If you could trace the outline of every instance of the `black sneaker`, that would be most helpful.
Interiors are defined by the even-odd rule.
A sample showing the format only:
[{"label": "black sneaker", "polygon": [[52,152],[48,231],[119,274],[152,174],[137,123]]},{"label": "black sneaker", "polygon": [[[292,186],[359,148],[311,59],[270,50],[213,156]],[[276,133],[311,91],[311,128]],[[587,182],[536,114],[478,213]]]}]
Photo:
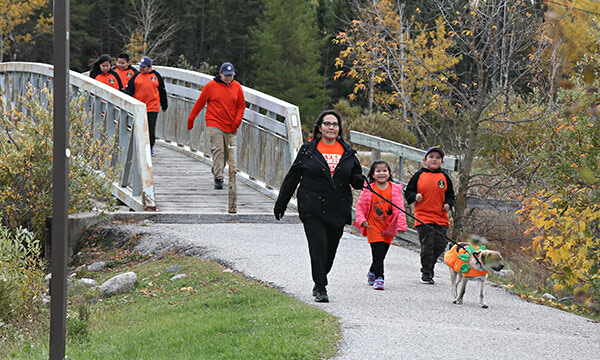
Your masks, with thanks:
[{"label": "black sneaker", "polygon": [[423,275],[421,278],[421,283],[426,284],[434,285],[434,280],[428,275]]},{"label": "black sneaker", "polygon": [[329,302],[327,292],[324,288],[323,290],[319,290],[316,296],[315,297],[315,302]]},{"label": "black sneaker", "polygon": [[214,182],[214,189],[223,189],[223,179],[215,179]]},{"label": "black sneaker", "polygon": [[319,292],[317,288],[317,285],[315,285],[312,290],[312,296],[315,297],[317,296]]}]

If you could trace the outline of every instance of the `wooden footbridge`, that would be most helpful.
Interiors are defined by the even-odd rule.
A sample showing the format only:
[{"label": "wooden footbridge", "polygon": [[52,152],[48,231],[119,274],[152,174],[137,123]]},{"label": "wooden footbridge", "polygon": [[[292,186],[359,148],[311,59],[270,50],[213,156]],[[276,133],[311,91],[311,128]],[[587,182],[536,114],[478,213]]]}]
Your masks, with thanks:
[{"label": "wooden footbridge", "polygon": [[[70,83],[73,95],[84,94],[87,98],[86,109],[91,115],[91,127],[116,140],[114,166],[119,166],[118,177],[112,184],[112,194],[134,211],[210,214],[228,213],[228,190],[213,190],[209,141],[204,120],[205,109],[201,112],[193,130],[187,131],[187,118],[204,85],[214,77],[183,69],[155,66],[164,79],[169,100],[168,110],[159,113],[156,132],[157,140],[154,157],[150,153],[145,104],[119,91],[76,72],[70,72]],[[242,123],[233,141],[237,186],[237,214],[271,214],[278,189],[302,142],[300,113],[297,106],[250,88],[243,87],[247,105]],[[19,106],[19,100],[32,85],[34,89],[52,88],[53,66],[39,63],[9,62],[0,64],[0,84],[5,110]],[[365,134],[351,132],[350,141],[355,145],[362,145],[371,148],[375,158],[382,152],[397,155],[400,181],[405,159],[419,161],[424,157],[425,151]],[[445,157],[444,168],[456,171],[457,163],[452,157]],[[41,92],[41,100],[45,101]]]}]

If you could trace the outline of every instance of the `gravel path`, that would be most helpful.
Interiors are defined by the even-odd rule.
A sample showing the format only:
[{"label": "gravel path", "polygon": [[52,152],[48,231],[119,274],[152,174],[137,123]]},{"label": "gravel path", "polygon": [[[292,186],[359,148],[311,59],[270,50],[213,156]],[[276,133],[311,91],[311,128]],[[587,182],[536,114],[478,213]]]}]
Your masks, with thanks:
[{"label": "gravel path", "polygon": [[412,249],[400,246],[391,247],[385,262],[386,280],[384,291],[375,291],[366,285],[366,272],[370,262],[370,249],[364,238],[348,233],[344,233],[329,280],[328,291],[331,303],[315,304],[311,295],[312,286],[307,246],[301,223],[226,224],[194,223],[163,224],[150,221],[143,225],[125,225],[128,230],[150,234],[141,239],[136,248],[149,252],[158,252],[178,247],[182,252],[215,260],[251,277],[265,281],[301,300],[339,317],[342,325],[342,341],[337,359],[555,359],[598,359],[600,352],[600,324],[563,311],[530,303],[498,287],[486,285],[486,298],[489,309],[479,308],[475,283],[468,284],[464,306],[451,304],[447,267],[441,263],[436,264],[436,284],[432,286],[419,283],[419,254]]}]

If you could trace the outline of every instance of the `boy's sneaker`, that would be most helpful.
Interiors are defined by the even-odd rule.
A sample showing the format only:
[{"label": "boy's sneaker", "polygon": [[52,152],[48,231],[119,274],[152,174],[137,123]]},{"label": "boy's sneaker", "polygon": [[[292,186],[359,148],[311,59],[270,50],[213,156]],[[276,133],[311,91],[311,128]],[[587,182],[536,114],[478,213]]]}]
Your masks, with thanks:
[{"label": "boy's sneaker", "polygon": [[434,280],[428,275],[423,275],[421,278],[421,283],[425,284],[429,284],[433,285],[434,284]]},{"label": "boy's sneaker", "polygon": [[214,179],[214,189],[223,189],[223,179]]},{"label": "boy's sneaker", "polygon": [[152,147],[151,150],[151,155],[154,155],[154,151]]},{"label": "boy's sneaker", "polygon": [[375,281],[374,286],[373,284],[373,289],[376,290],[384,290],[384,279],[380,277],[378,277]]},{"label": "boy's sneaker", "polygon": [[369,271],[368,270],[367,277],[367,283],[369,286],[373,286],[376,280],[375,274],[373,272]]}]

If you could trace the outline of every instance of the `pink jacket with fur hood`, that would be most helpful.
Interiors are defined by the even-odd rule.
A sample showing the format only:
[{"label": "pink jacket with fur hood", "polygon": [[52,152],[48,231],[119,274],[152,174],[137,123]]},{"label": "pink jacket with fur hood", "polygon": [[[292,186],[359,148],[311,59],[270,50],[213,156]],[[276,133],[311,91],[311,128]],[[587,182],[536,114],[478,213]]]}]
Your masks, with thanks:
[{"label": "pink jacket with fur hood", "polygon": [[[366,236],[366,228],[361,225],[367,219],[371,210],[372,197],[378,195],[373,195],[371,191],[367,189],[363,189],[356,205],[356,220],[354,224],[360,231],[363,236]],[[384,235],[394,237],[399,232],[403,232],[407,230],[407,224],[405,214],[394,206],[392,206],[392,215],[387,218],[388,227],[384,233]],[[402,184],[389,183],[391,187],[391,197],[390,201],[392,202],[404,210],[404,201],[402,191]],[[375,188],[375,182],[370,185]]]}]

